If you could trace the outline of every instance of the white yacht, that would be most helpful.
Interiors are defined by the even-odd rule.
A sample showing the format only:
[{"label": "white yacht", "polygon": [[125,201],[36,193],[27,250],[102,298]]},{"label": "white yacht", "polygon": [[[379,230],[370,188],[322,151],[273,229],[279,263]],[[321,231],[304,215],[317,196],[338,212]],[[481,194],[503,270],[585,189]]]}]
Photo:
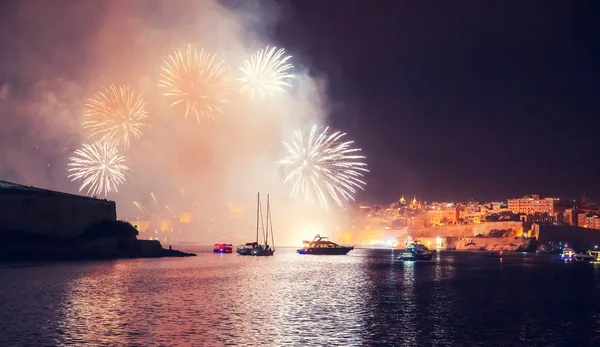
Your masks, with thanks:
[{"label": "white yacht", "polygon": [[406,249],[398,258],[398,260],[408,261],[419,260],[426,260],[428,261],[432,259],[435,250],[431,251],[425,246],[419,243],[417,239],[408,244]]}]

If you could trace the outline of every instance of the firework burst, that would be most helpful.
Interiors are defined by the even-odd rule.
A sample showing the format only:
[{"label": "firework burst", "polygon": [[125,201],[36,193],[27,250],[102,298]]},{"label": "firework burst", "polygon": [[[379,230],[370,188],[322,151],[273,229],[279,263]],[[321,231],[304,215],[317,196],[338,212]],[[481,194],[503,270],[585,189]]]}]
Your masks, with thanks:
[{"label": "firework burst", "polygon": [[353,195],[357,189],[363,189],[365,183],[362,179],[364,173],[368,171],[363,161],[366,157],[355,154],[361,149],[351,148],[353,141],[343,142],[339,140],[347,134],[339,132],[328,134],[328,127],[319,133],[316,124],[307,135],[300,131],[296,131],[294,141],[289,144],[284,142],[288,155],[277,163],[286,170],[284,184],[292,184],[292,196],[301,195],[307,203],[318,201],[324,208],[329,209],[329,199],[334,201],[338,206],[343,207],[343,201],[354,200]]},{"label": "firework burst", "polygon": [[83,180],[79,192],[87,188],[87,194],[94,196],[101,195],[103,192],[105,196],[112,191],[118,192],[118,186],[125,182],[125,174],[129,169],[124,163],[124,157],[120,155],[118,150],[114,143],[106,142],[96,142],[92,144],[85,144],[79,149],[75,151],[68,164],[68,172],[72,172],[67,176],[73,180]]},{"label": "firework burst", "polygon": [[240,68],[244,76],[238,79],[242,84],[240,92],[243,94],[249,94],[250,98],[253,99],[258,96],[262,99],[270,98],[274,98],[276,94],[284,91],[284,87],[292,87],[286,80],[295,78],[295,76],[286,72],[294,66],[286,62],[292,57],[290,56],[283,57],[286,50],[282,49],[276,50],[276,47],[267,48],[259,51],[246,60]]},{"label": "firework burst", "polygon": [[182,103],[185,107],[185,117],[191,114],[196,116],[198,123],[200,122],[200,117],[206,117],[215,120],[215,113],[223,113],[221,106],[229,103],[228,97],[230,93],[229,84],[230,77],[227,73],[224,62],[217,59],[216,54],[210,54],[197,50],[191,45],[187,45],[184,50],[179,50],[170,55],[163,65],[159,87],[164,89],[163,95],[173,99],[172,106]]},{"label": "firework burst", "polygon": [[95,95],[87,101],[84,113],[83,127],[92,138],[99,137],[101,141],[108,142],[114,142],[118,145],[122,145],[127,149],[131,138],[138,138],[142,136],[142,130],[146,125],[145,120],[149,116],[145,108],[146,104],[141,94],[137,94],[125,86],[118,86],[111,85]]}]

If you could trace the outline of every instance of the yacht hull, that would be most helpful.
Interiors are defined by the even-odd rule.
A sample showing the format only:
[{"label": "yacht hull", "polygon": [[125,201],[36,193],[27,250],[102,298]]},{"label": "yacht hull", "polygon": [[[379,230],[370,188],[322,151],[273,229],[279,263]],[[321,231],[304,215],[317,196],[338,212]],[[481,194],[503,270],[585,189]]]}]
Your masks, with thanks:
[{"label": "yacht hull", "polygon": [[431,254],[429,255],[401,255],[398,259],[398,260],[407,261],[428,261],[432,260],[433,255]]},{"label": "yacht hull", "polygon": [[239,255],[246,256],[273,256],[274,254],[274,250],[270,249],[269,250],[251,249],[237,249],[236,251]]},{"label": "yacht hull", "polygon": [[297,252],[299,254],[324,255],[345,255],[350,252],[354,248],[352,247],[348,247],[326,248],[322,248],[314,247],[316,248],[298,249]]},{"label": "yacht hull", "polygon": [[586,254],[578,254],[574,256],[576,261],[581,262],[591,262],[596,260],[597,259],[593,257]]},{"label": "yacht hull", "polygon": [[397,259],[397,260],[408,261],[428,261],[432,260],[433,256],[435,253],[435,251],[415,252],[408,250],[401,253],[401,254]]},{"label": "yacht hull", "polygon": [[251,253],[252,256],[272,256],[274,253],[274,251],[272,250],[253,250]]}]

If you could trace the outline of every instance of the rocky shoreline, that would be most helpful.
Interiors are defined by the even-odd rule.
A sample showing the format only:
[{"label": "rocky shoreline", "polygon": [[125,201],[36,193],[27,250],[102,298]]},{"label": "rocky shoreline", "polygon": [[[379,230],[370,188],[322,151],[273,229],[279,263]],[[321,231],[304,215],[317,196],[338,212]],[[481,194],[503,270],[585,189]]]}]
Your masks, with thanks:
[{"label": "rocky shoreline", "polygon": [[196,254],[163,248],[158,240],[137,240],[138,231],[131,224],[120,221],[104,221],[94,225],[81,235],[71,238],[60,238],[49,235],[38,234],[23,232],[0,232],[0,237],[3,241],[0,250],[0,261],[45,261],[68,260],[88,260],[107,259],[181,257],[195,256]]}]

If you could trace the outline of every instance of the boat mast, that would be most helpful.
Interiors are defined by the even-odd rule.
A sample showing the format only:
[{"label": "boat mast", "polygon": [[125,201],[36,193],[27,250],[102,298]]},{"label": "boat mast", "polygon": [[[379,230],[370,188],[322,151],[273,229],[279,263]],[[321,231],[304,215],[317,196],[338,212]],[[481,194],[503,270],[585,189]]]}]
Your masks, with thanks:
[{"label": "boat mast", "polygon": [[268,193],[267,198],[267,210],[266,225],[265,244],[265,245],[268,244],[269,227],[270,223],[270,196]]},{"label": "boat mast", "polygon": [[[265,235],[265,228],[263,215],[262,208],[262,203],[263,202],[259,201],[260,220],[261,227],[263,235],[263,239]],[[257,233],[257,244],[258,242],[258,231]]]},{"label": "boat mast", "polygon": [[[272,228],[272,215],[270,214],[270,210],[269,199],[268,201],[268,216],[270,216],[271,218],[268,219],[267,227],[267,231],[270,227],[272,242],[272,246],[271,246],[273,250],[275,249],[274,246],[274,237]],[[268,239],[268,234],[267,237]]]},{"label": "boat mast", "polygon": [[260,194],[258,191],[257,202],[257,210],[256,227],[256,241],[258,244],[258,237],[259,223],[259,219],[260,201]]}]

